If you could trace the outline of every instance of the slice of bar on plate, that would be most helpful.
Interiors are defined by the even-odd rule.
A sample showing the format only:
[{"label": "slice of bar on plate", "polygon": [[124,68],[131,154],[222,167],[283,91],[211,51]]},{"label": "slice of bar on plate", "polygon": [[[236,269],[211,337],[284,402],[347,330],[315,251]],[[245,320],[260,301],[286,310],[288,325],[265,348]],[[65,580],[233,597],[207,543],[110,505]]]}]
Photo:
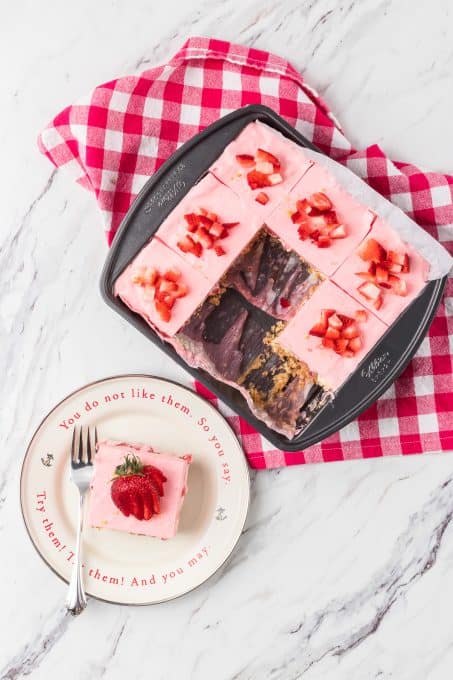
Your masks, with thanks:
[{"label": "slice of bar on plate", "polygon": [[149,446],[108,441],[99,442],[94,462],[94,474],[91,485],[89,516],[90,526],[167,539],[174,537],[177,532],[182,507],[187,490],[187,479],[191,459],[190,455],[182,457],[156,452]]},{"label": "slice of bar on plate", "polygon": [[417,296],[421,293],[426,284],[429,271],[429,264],[410,244],[403,241],[397,232],[381,219],[377,217],[369,234],[337,271],[332,280],[351,295],[387,325],[391,325]]},{"label": "slice of bar on plate", "polygon": [[232,189],[263,219],[276,207],[283,197],[287,193],[309,168],[312,162],[305,154],[303,149],[266,124],[256,121],[246,126],[234,141],[227,146],[222,154],[211,167],[211,171],[219,180]]},{"label": "slice of bar on plate", "polygon": [[323,274],[331,276],[369,231],[375,215],[355,200],[352,196],[339,186],[333,176],[318,163],[314,163],[276,209],[265,221],[271,231],[281,238],[284,243],[313,265]]},{"label": "slice of bar on plate", "polygon": [[324,281],[315,291],[312,296],[303,306],[277,337],[275,343],[288,350],[305,363],[317,377],[317,382],[327,390],[337,391],[356,369],[365,356],[376,344],[387,330],[386,325],[369,312],[358,302],[330,281]]}]

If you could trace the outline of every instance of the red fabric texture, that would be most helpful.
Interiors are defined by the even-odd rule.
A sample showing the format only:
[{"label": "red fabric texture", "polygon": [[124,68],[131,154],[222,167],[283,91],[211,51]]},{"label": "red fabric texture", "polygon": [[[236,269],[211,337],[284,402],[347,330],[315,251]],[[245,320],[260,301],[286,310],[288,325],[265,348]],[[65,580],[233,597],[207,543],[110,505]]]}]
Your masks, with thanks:
[{"label": "red fabric texture", "polygon": [[[262,51],[208,38],[191,38],[169,63],[132,76],[125,76],[99,86],[87,96],[60,112],[39,137],[40,150],[58,167],[66,167],[80,184],[94,193],[103,216],[109,244],[133,200],[147,180],[180,145],[218,118],[244,105],[260,103],[272,108],[328,155],[347,166],[380,193],[400,207],[453,253],[453,177],[421,170],[409,164],[390,160],[376,144],[359,151],[352,147],[326,105],[290,64],[277,56]],[[450,277],[444,299],[428,334],[410,365],[387,392],[355,421],[319,444],[297,453],[277,451],[249,425],[231,412],[226,414],[239,436],[252,467],[263,468],[305,463],[446,450],[453,450],[453,399],[452,366],[453,330],[453,285]],[[215,402],[215,398],[197,383],[197,390]]]}]

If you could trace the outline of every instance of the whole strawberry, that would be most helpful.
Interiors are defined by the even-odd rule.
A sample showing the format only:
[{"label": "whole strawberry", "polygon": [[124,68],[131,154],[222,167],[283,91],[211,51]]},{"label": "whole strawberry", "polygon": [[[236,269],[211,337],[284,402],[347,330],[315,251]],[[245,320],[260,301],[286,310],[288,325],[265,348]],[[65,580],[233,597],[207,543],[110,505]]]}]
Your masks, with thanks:
[{"label": "whole strawberry", "polygon": [[160,514],[160,499],[164,494],[164,483],[168,480],[159,469],[151,465],[144,465],[138,456],[134,454],[125,456],[124,463],[116,467],[111,489],[111,497],[113,502],[125,516],[133,515],[139,520],[149,520],[155,514]]}]

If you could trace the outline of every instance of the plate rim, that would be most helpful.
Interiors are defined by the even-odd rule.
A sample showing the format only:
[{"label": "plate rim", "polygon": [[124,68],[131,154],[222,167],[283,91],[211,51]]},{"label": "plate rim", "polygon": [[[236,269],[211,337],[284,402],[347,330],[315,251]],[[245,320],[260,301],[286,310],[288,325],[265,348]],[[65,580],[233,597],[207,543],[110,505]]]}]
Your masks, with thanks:
[{"label": "plate rim", "polygon": [[157,600],[142,602],[124,602],[105,598],[90,593],[86,593],[88,597],[105,603],[119,606],[138,607],[151,606],[179,599],[201,587],[217,574],[225,565],[232,556],[241,538],[250,507],[251,491],[250,487],[251,483],[250,472],[243,449],[236,434],[224,415],[206,399],[190,388],[172,379],[145,373],[125,373],[106,377],[89,382],[67,394],[52,407],[43,417],[35,428],[26,448],[21,464],[19,483],[19,497],[22,521],[29,539],[35,551],[47,567],[65,584],[69,586],[69,581],[63,576],[49,563],[36,544],[26,520],[23,499],[23,489],[24,471],[30,450],[38,433],[51,414],[55,411],[67,400],[86,389],[111,380],[127,378],[150,378],[158,381],[175,385],[199,399],[210,409],[220,416],[231,433],[244,456],[243,460],[245,472],[247,492],[244,519],[240,533],[222,563],[210,574],[200,582],[182,593]]}]

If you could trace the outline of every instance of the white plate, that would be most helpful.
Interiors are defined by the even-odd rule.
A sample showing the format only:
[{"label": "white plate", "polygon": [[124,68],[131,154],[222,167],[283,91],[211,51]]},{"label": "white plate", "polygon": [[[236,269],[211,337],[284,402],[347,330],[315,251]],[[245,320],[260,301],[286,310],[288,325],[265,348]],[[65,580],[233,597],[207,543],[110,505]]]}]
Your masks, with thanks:
[{"label": "white plate", "polygon": [[65,581],[69,581],[73,557],[78,492],[69,479],[69,450],[73,425],[97,425],[99,438],[151,444],[158,451],[181,455],[190,452],[193,456],[188,485],[189,489],[183,506],[178,536],[167,541],[86,526],[84,533],[84,582],[88,595],[113,603],[130,604],[150,604],[172,599],[186,593],[204,582],[220,568],[231,553],[242,532],[249,504],[249,474],[243,452],[233,432],[220,413],[195,393],[173,382],[145,375],[125,375],[102,380],[83,387],[67,397],[52,410],[37,429],[26,452],[21,474],[21,506],[27,530],[38,552],[52,570]]}]

